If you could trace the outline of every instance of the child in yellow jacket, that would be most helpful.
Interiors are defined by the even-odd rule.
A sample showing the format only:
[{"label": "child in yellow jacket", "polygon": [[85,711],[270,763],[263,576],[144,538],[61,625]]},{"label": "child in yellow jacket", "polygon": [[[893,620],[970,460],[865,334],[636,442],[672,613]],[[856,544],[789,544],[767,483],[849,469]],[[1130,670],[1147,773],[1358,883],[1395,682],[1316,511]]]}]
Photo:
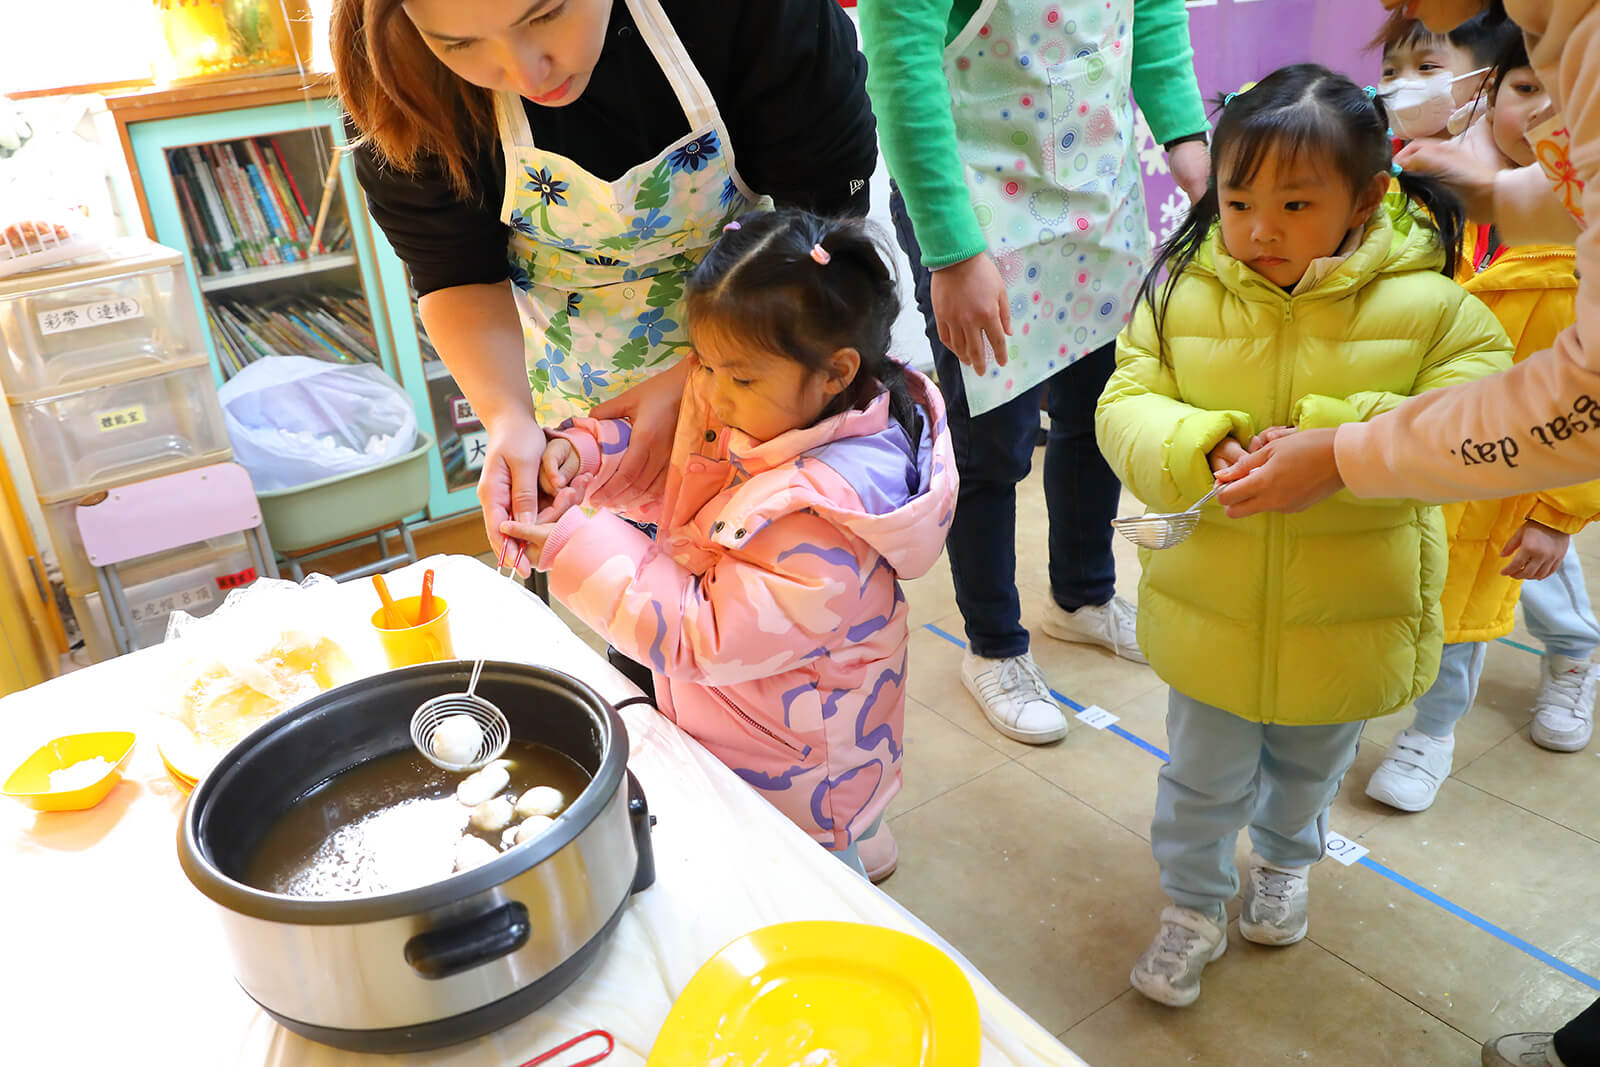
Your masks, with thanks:
[{"label": "child in yellow jacket", "polygon": [[[1577,751],[1589,742],[1599,667],[1590,662],[1600,637],[1571,535],[1600,515],[1600,481],[1492,501],[1449,504],[1443,508],[1450,550],[1446,587],[1442,597],[1446,642],[1437,681],[1417,702],[1414,723],[1398,734],[1366,787],[1367,795],[1402,812],[1428,809],[1452,767],[1455,725],[1473,704],[1486,657],[1487,643],[1511,632],[1519,593],[1529,631],[1545,645],[1532,732],[1534,743],[1555,751]],[[1489,306],[1516,345],[1515,361],[1551,345],[1555,336],[1574,321],[1577,286],[1574,249],[1569,246],[1504,246],[1487,226],[1469,233],[1458,276],[1464,286]],[[1528,116],[1548,104],[1548,96],[1531,67],[1519,35],[1497,61],[1484,124],[1500,152],[1518,166],[1533,162],[1533,154],[1523,136]]]}]

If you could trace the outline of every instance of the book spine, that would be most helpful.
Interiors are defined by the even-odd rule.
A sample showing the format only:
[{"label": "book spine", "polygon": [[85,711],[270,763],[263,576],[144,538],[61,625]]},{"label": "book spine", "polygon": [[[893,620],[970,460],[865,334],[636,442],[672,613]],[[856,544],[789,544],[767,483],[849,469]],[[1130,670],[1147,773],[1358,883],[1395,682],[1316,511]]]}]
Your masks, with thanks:
[{"label": "book spine", "polygon": [[294,208],[292,197],[288,196],[286,187],[277,171],[276,163],[269,149],[264,149],[262,142],[258,139],[246,143],[285,229],[285,234],[296,246],[299,252],[306,254],[306,245],[309,234],[302,229],[303,225]]},{"label": "book spine", "polygon": [[231,270],[244,269],[247,265],[240,243],[240,235],[232,225],[227,213],[224,199],[216,183],[214,175],[206,164],[202,154],[196,146],[187,146],[184,151],[188,172],[197,182],[211,219],[220,239],[219,251]]},{"label": "book spine", "polygon": [[201,152],[211,179],[218,188],[224,211],[235,234],[242,257],[249,268],[263,265],[259,248],[247,215],[238,199],[232,176],[214,145],[201,146]]},{"label": "book spine", "polygon": [[184,227],[188,235],[188,242],[199,271],[203,276],[216,273],[215,261],[208,236],[194,205],[186,178],[180,174],[174,174],[173,179]]},{"label": "book spine", "polygon": [[294,177],[283,156],[276,137],[270,139],[272,150],[296,204],[300,215],[305,224],[305,228],[308,254],[320,254],[322,248],[310,248],[309,243],[312,227],[312,215],[299,189]]}]

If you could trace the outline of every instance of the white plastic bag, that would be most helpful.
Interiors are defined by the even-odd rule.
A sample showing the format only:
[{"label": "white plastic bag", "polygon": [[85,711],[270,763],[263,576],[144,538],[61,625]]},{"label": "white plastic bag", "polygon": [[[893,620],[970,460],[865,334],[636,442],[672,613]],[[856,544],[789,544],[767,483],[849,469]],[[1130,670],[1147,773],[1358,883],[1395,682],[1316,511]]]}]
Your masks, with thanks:
[{"label": "white plastic bag", "polygon": [[401,387],[375,366],[338,364],[303,356],[267,356],[248,365],[218,390],[235,459],[248,470],[258,491],[283,489],[367,468],[408,454],[416,445],[417,421],[411,401]]}]

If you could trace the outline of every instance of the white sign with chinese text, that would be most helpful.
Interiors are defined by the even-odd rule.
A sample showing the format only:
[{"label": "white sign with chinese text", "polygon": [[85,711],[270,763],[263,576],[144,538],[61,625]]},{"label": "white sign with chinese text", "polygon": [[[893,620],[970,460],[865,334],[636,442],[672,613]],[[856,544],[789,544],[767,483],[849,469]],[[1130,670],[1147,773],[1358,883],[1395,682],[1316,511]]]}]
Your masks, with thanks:
[{"label": "white sign with chinese text", "polygon": [[488,442],[488,434],[485,430],[460,434],[466,469],[474,471],[481,470],[485,459]]},{"label": "white sign with chinese text", "polygon": [[171,595],[150,599],[141,604],[130,605],[131,620],[136,623],[148,619],[168,616],[177,610],[186,610],[199,605],[213,603],[215,596],[209,582]]},{"label": "white sign with chinese text", "polygon": [[99,301],[39,312],[36,317],[41,333],[46,335],[108,324],[116,322],[142,318],[144,314],[140,302],[131,298],[121,298],[114,300]]},{"label": "white sign with chinese text", "polygon": [[1098,705],[1090,705],[1077,712],[1076,716],[1078,720],[1095,729],[1103,730],[1120,718]]},{"label": "white sign with chinese text", "polygon": [[94,420],[100,432],[116,431],[148,422],[145,406],[141,405],[133,405],[125,408],[104,411],[94,414]]}]

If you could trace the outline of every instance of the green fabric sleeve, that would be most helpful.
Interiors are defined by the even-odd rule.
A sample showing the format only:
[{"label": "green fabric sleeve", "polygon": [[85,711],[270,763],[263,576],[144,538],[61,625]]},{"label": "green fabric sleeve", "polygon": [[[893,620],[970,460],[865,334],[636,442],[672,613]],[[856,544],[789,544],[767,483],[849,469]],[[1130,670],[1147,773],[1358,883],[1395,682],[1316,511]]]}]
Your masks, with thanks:
[{"label": "green fabric sleeve", "polygon": [[1194,69],[1187,10],[1183,0],[1134,0],[1132,79],[1134,99],[1145,116],[1157,144],[1163,145],[1180,137],[1208,130],[1208,123]]},{"label": "green fabric sleeve", "polygon": [[863,49],[868,59],[867,87],[877,116],[881,150],[904,199],[926,267],[936,269],[957,263],[986,250],[987,244],[975,216],[962,172],[948,85],[942,66],[953,0],[860,0],[858,7]]}]

